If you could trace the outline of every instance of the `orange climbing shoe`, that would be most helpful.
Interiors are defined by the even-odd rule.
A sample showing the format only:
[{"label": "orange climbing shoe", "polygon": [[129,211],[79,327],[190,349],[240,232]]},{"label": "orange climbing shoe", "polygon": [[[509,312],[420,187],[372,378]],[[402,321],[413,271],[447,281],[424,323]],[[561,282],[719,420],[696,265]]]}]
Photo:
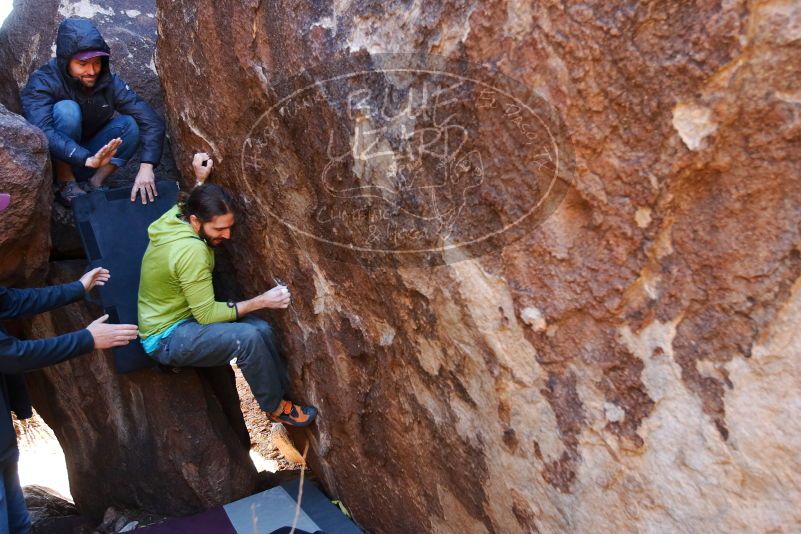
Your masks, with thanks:
[{"label": "orange climbing shoe", "polygon": [[303,427],[307,426],[313,422],[317,415],[317,409],[313,406],[305,406],[299,405],[287,400],[281,400],[281,411],[278,415],[268,414],[268,417],[273,421],[287,424],[293,426]]}]

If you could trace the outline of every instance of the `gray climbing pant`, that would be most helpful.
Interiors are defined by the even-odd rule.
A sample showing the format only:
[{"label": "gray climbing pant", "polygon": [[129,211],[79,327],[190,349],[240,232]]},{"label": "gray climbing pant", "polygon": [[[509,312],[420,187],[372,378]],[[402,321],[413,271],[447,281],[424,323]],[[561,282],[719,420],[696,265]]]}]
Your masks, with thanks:
[{"label": "gray climbing pant", "polygon": [[212,367],[226,365],[234,358],[261,409],[267,412],[272,412],[278,408],[288,384],[286,373],[271,326],[265,321],[250,315],[235,322],[223,322],[202,325],[192,319],[180,325],[166,338],[160,341],[158,349],[149,355],[164,365],[175,367]]}]

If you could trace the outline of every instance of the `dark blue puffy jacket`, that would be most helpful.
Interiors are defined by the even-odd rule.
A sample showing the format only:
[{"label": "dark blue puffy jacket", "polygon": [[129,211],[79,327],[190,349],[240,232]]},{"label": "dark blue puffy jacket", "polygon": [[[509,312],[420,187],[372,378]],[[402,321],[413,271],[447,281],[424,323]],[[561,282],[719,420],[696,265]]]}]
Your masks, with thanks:
[{"label": "dark blue puffy jacket", "polygon": [[115,111],[133,117],[139,126],[141,147],[140,161],[158,165],[162,155],[165,128],[162,120],[148,104],[143,100],[118,76],[110,71],[109,57],[102,57],[102,69],[95,86],[87,92],[79,80],[70,76],[67,70],[69,59],[78,52],[90,50],[111,51],[100,33],[87,19],[65,19],[59,26],[56,42],[57,56],[32,74],[21,94],[23,110],[27,120],[44,131],[48,139],[51,154],[57,159],[68,162],[75,166],[84,166],[86,159],[93,154],[65,135],[55,130],[52,113],[54,104],[63,100],[73,100],[79,104],[82,112],[83,121],[82,136],[88,140],[111,119]]},{"label": "dark blue puffy jacket", "polygon": [[[16,437],[13,427],[10,410],[14,411],[19,419],[29,418],[32,413],[31,406],[21,373],[55,364],[93,350],[94,341],[90,332],[86,329],[51,338],[35,340],[20,340],[10,336],[0,325],[0,465],[16,456]],[[0,320],[42,313],[83,298],[85,294],[83,285],[78,281],[73,283],[37,289],[9,289],[0,287]]]}]

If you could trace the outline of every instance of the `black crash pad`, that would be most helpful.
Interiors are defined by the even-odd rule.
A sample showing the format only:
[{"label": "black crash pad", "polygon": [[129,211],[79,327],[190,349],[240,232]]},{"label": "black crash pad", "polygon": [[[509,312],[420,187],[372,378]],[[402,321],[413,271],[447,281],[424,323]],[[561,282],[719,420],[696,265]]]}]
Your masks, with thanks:
[{"label": "black crash pad", "polygon": [[[72,204],[77,226],[89,264],[88,270],[102,265],[111,272],[111,278],[107,284],[96,289],[100,304],[109,315],[108,322],[120,324],[137,324],[137,302],[141,262],[149,241],[147,233],[148,226],[176,203],[179,187],[177,181],[157,181],[158,196],[154,202],[142,205],[140,200],[130,201],[130,187],[117,188],[106,191],[98,191],[76,198]],[[116,368],[119,373],[126,373],[156,365],[154,361],[148,357],[137,340],[125,346],[112,349]]]}]

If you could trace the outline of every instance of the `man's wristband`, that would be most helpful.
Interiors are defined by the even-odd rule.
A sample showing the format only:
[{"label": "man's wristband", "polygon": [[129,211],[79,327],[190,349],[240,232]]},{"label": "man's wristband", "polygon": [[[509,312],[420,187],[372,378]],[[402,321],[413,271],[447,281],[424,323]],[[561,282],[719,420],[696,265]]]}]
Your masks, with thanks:
[{"label": "man's wristband", "polygon": [[239,319],[239,314],[238,310],[237,303],[232,300],[228,300],[230,301],[227,301],[227,305],[229,308],[233,308],[236,314],[236,318]]}]

